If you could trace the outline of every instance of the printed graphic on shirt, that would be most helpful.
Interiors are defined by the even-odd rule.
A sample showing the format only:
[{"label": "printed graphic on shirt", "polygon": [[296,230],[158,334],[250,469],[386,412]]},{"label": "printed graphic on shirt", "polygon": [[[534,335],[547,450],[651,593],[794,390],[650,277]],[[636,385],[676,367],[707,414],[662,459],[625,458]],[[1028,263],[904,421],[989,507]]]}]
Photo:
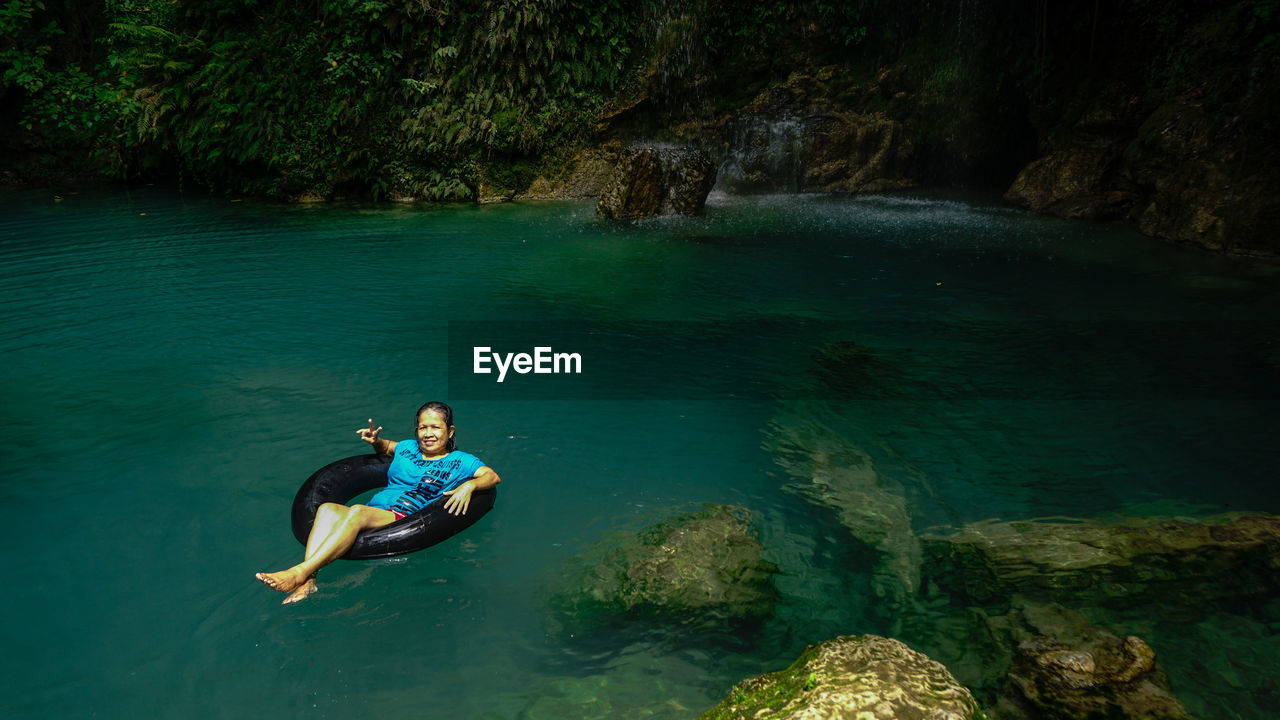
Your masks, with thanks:
[{"label": "printed graphic on shirt", "polygon": [[422,458],[416,441],[407,440],[397,444],[393,461],[388,472],[388,487],[370,499],[369,505],[411,514],[440,499],[446,491],[451,490],[475,475],[483,463],[471,454],[455,450],[440,458],[429,460]]}]

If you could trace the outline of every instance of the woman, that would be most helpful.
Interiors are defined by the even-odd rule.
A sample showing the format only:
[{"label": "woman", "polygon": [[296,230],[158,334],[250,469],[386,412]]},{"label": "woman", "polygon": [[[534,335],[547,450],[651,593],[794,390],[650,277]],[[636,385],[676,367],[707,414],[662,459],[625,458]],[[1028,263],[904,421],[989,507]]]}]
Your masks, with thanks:
[{"label": "woman", "polygon": [[416,438],[396,443],[379,437],[383,427],[374,428],[371,418],[368,427],[356,431],[378,453],[394,456],[388,471],[388,486],[373,496],[366,505],[347,506],[336,503],[324,503],[318,509],[308,540],[303,561],[287,570],[270,573],[257,573],[256,577],[269,587],[288,594],[283,604],[299,602],[317,590],[316,575],[321,568],[344,555],[352,547],[360,531],[384,526],[413,513],[447,495],[443,508],[454,516],[467,513],[472,492],[495,487],[500,481],[499,475],[474,456],[457,450],[451,408],[442,402],[427,402],[416,413]]}]

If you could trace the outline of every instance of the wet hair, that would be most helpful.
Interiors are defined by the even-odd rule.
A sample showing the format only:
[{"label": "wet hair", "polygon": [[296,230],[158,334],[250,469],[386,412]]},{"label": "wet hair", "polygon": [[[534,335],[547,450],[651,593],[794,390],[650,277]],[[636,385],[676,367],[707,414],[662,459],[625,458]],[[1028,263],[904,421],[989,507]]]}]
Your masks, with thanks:
[{"label": "wet hair", "polygon": [[[434,401],[426,403],[419,408],[415,414],[414,419],[415,434],[418,425],[419,419],[424,412],[430,411],[434,411],[438,413],[443,417],[447,430],[453,428],[453,414],[450,406],[442,402]],[[448,438],[446,449],[452,452],[456,447],[456,439],[452,436]]]}]

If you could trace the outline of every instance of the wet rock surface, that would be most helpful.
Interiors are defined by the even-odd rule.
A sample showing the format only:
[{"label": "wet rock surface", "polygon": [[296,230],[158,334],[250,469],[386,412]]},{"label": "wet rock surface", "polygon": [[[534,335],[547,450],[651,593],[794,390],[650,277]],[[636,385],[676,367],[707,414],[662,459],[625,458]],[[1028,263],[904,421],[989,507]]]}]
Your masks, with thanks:
[{"label": "wet rock surface", "polygon": [[614,219],[629,219],[667,214],[695,215],[702,211],[707,197],[716,180],[717,165],[706,152],[687,148],[669,148],[639,147],[630,149],[623,154],[611,178],[602,192],[596,208],[597,215]]},{"label": "wet rock surface", "polygon": [[1167,611],[1203,612],[1205,603],[1236,598],[1270,596],[1280,587],[1280,518],[1259,513],[1195,519],[1129,519],[1115,522],[1053,520],[973,523],[948,536],[930,535],[923,538],[926,557],[924,574],[930,582],[971,604],[1002,604],[1015,594],[1072,605],[1122,607],[1141,603]]},{"label": "wet rock surface", "polygon": [[581,149],[567,160],[558,172],[537,176],[529,186],[515,196],[519,200],[564,199],[598,197],[604,192],[626,149],[615,143]]},{"label": "wet rock surface", "polygon": [[745,680],[734,687],[723,701],[700,716],[702,720],[719,720],[733,718],[822,718],[858,720],[892,720],[910,718],[922,720],[965,720],[982,717],[974,698],[942,665],[896,640],[871,635],[839,637],[810,647],[787,669]]},{"label": "wet rock surface", "polygon": [[898,604],[918,589],[921,548],[913,530],[904,490],[900,483],[878,472],[870,457],[825,424],[809,418],[787,415],[775,420],[766,447],[774,456],[775,462],[797,481],[786,489],[818,505],[831,508],[854,538],[875,551],[876,560],[873,588],[879,597]]},{"label": "wet rock surface", "polygon": [[1186,720],[1191,716],[1170,691],[1168,678],[1158,666],[1156,652],[1141,638],[1133,634],[1122,638],[1088,621],[1082,614],[1053,604],[1020,602],[1009,614],[989,619],[993,634],[1014,650],[997,705],[990,714],[997,720],[1016,718],[1041,718],[1056,720],[1083,720],[1096,717],[1147,719]]},{"label": "wet rock surface", "polygon": [[620,543],[604,547],[579,559],[564,574],[555,602],[561,611],[582,622],[606,616],[637,615],[661,618],[682,624],[708,621],[761,619],[771,614],[778,597],[770,581],[777,568],[763,557],[763,547],[755,537],[748,511],[727,506],[712,506],[650,527]]},{"label": "wet rock surface", "polygon": [[1219,251],[1274,257],[1280,254],[1276,231],[1280,226],[1280,189],[1273,174],[1256,159],[1237,117],[1224,115],[1207,107],[1199,92],[1189,92],[1146,108],[1135,97],[1117,100],[1088,113],[1069,131],[1049,141],[1046,152],[1023,168],[1005,194],[1006,202],[1042,213],[1086,219],[1130,218],[1144,234]]},{"label": "wet rock surface", "polygon": [[744,108],[722,119],[712,130],[724,158],[722,188],[739,192],[813,191],[858,193],[900,190],[915,186],[909,172],[914,147],[903,124],[881,112],[858,112],[829,99],[830,89],[820,79],[798,72],[784,82],[769,88]]},{"label": "wet rock surface", "polygon": [[1096,641],[1084,647],[1075,647],[1038,636],[1018,646],[1018,660],[1009,674],[1011,702],[1028,709],[1027,715],[1058,720],[1084,720],[1095,717],[1120,717],[1132,719],[1190,720],[1187,711],[1170,693],[1162,673],[1156,673],[1155,652],[1137,636],[1128,636],[1121,641],[1114,637]]}]

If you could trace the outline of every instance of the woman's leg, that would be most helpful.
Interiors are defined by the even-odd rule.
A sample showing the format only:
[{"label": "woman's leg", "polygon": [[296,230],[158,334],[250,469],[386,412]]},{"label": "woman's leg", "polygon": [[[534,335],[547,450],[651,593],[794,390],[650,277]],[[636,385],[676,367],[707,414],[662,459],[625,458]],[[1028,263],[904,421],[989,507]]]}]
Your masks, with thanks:
[{"label": "woman's leg", "polygon": [[307,540],[304,560],[312,558],[320,545],[327,539],[334,529],[345,517],[350,507],[336,503],[323,503],[319,507]]},{"label": "woman's leg", "polygon": [[348,507],[327,502],[318,510],[316,520],[309,536],[306,553],[302,562],[286,570],[272,573],[257,573],[256,577],[266,585],[282,592],[291,593],[283,602],[288,603],[303,599],[315,590],[315,576],[319,569],[344,555],[351,547],[362,530],[384,526],[396,520],[395,514],[387,510],[361,505]]},{"label": "woman's leg", "polygon": [[[311,559],[319,548],[332,533],[337,526],[345,517],[350,507],[336,503],[323,503],[319,507],[306,543],[306,548],[303,561]],[[286,604],[297,602],[317,591],[316,576],[314,573],[288,595],[282,604]]]}]

